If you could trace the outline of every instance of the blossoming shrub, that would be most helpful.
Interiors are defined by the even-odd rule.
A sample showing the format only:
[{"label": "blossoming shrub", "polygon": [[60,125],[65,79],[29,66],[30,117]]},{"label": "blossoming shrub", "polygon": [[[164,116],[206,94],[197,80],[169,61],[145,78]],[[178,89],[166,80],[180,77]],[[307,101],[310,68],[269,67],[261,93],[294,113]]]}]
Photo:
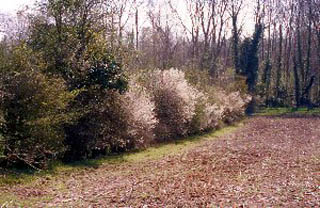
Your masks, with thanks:
[{"label": "blossoming shrub", "polygon": [[163,71],[158,70],[152,71],[149,75],[147,85],[150,90],[153,100],[155,104],[155,112],[159,122],[155,129],[156,137],[156,141],[161,141],[170,140],[182,136],[186,135],[190,132],[190,128],[192,120],[195,114],[196,105],[198,97],[201,93],[196,89],[189,84],[185,78],[185,74],[183,72],[176,69],[171,69]]},{"label": "blossoming shrub", "polygon": [[[251,99],[245,92],[238,88],[231,89],[227,86],[223,89],[219,87],[214,84],[215,83],[206,72],[201,72],[197,71],[195,74],[194,70],[190,70],[187,69],[186,72],[188,81],[200,91],[203,93],[197,103],[196,111],[196,115],[194,119],[195,123],[194,127],[196,131],[210,130],[216,128],[221,124],[226,123],[231,123],[235,121],[244,116],[245,110],[247,106]],[[236,80],[236,83],[230,83],[232,86],[238,83]],[[234,90],[241,90],[237,91]]]},{"label": "blossoming shrub", "polygon": [[198,100],[195,110],[195,114],[192,121],[191,132],[194,133],[199,133],[205,131],[212,130],[218,127],[219,123],[221,119],[222,112],[220,107],[215,103],[210,101],[209,97],[207,95],[203,94]]},{"label": "blossoming shrub", "polygon": [[150,91],[152,99],[155,105],[154,111],[159,122],[157,124],[155,128],[156,140],[158,142],[164,141],[187,135],[215,129],[223,122],[230,123],[235,121],[239,118],[244,115],[245,108],[248,101],[242,98],[239,92],[234,92],[228,95],[224,90],[206,83],[188,82],[184,72],[176,69],[170,69],[165,71],[155,70],[151,71],[147,76],[147,80],[144,80],[146,88]]},{"label": "blossoming shrub", "polygon": [[153,142],[154,138],[154,127],[158,124],[158,120],[155,114],[155,103],[152,101],[145,88],[138,84],[136,80],[129,81],[129,89],[122,98],[124,102],[123,106],[127,111],[129,116],[128,120],[128,133],[127,131],[128,136],[134,138],[136,148],[146,147],[148,145]]},{"label": "blossoming shrub", "polygon": [[223,109],[223,113],[222,118],[224,122],[229,124],[234,122],[245,115],[245,110],[247,106],[251,99],[251,97],[247,95],[240,95],[240,92],[236,91],[238,92],[233,92],[228,95],[222,97],[223,103],[224,101]]},{"label": "blossoming shrub", "polygon": [[[65,160],[79,160],[87,158],[93,158],[99,155],[104,154],[122,152],[133,149],[144,148],[154,140],[154,134],[153,130],[157,122],[154,111],[155,105],[150,99],[145,90],[133,81],[130,82],[128,91],[123,94],[110,90],[106,90],[94,99],[83,98],[92,101],[86,105],[90,108],[76,124],[72,125],[72,128],[67,128],[67,135],[71,137],[66,139],[66,143],[68,150],[65,156]],[[98,92],[91,91],[89,92],[83,92],[82,96],[98,95]]]}]

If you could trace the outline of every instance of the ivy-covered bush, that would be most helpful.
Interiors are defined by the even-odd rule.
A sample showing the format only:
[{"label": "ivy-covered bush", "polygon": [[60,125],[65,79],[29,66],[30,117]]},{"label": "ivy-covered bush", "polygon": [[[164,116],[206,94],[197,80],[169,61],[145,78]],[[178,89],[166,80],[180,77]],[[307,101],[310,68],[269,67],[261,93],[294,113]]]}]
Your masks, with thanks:
[{"label": "ivy-covered bush", "polygon": [[71,161],[96,157],[99,154],[105,154],[109,152],[119,152],[128,149],[131,144],[131,140],[125,136],[128,128],[127,121],[128,115],[122,108],[122,101],[118,92],[114,91],[105,91],[103,92],[86,91],[81,93],[81,97],[88,103],[82,108],[79,106],[73,106],[73,108],[84,109],[82,116],[73,124],[65,128],[67,136],[65,142],[67,149],[64,160]]},{"label": "ivy-covered bush", "polygon": [[70,106],[70,108],[82,113],[78,120],[73,124],[65,127],[66,135],[65,143],[67,150],[63,160],[69,161],[78,160],[95,157],[98,154],[105,154],[108,152],[117,152],[126,150],[131,145],[131,140],[125,137],[128,127],[127,120],[128,116],[126,111],[122,107],[123,103],[119,94],[125,92],[127,88],[127,81],[120,64],[116,62],[112,56],[107,54],[99,60],[95,60],[88,68],[84,77],[74,81],[71,85],[81,91]]}]

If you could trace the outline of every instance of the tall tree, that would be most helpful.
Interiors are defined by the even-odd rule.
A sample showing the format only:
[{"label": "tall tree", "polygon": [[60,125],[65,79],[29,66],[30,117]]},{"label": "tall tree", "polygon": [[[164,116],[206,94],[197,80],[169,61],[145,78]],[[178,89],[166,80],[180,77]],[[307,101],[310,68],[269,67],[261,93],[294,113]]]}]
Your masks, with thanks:
[{"label": "tall tree", "polygon": [[259,45],[263,31],[263,28],[261,24],[257,24],[255,28],[255,31],[252,37],[253,38],[248,38],[243,42],[241,46],[242,50],[241,49],[240,64],[240,72],[247,77],[247,79],[248,91],[253,94],[255,93],[255,89],[257,80],[259,65],[259,60],[258,55],[259,49]]},{"label": "tall tree", "polygon": [[282,52],[283,38],[282,25],[280,25],[279,28],[279,41],[278,54],[277,65],[276,82],[276,97],[279,98],[280,96],[281,84],[281,80],[282,64]]},{"label": "tall tree", "polygon": [[231,7],[229,11],[232,23],[232,45],[233,57],[234,67],[237,74],[241,73],[240,72],[239,50],[240,33],[238,25],[239,23],[239,14],[242,8],[243,4],[243,0],[236,0],[231,2]]}]

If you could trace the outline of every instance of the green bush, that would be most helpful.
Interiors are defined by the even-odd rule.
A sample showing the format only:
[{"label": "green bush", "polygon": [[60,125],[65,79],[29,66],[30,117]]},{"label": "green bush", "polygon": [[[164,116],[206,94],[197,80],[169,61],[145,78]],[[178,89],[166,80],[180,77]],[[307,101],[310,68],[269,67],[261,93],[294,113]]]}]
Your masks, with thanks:
[{"label": "green bush", "polygon": [[72,114],[66,112],[67,106],[70,100],[73,99],[73,94],[66,91],[66,88],[61,79],[49,78],[39,72],[33,71],[25,71],[9,75],[5,81],[4,85],[6,94],[1,103],[1,109],[5,115],[1,127],[1,133],[4,138],[4,153],[6,164],[25,164],[37,167],[43,167],[49,159],[58,158],[65,150],[63,145],[64,135],[63,128],[64,124],[72,121]]},{"label": "green bush", "polygon": [[[81,93],[81,99],[85,102],[89,102],[82,108],[81,103],[79,108],[84,109],[83,115],[79,118],[75,124],[66,127],[66,132],[67,136],[65,142],[67,149],[64,160],[69,161],[91,158],[103,153],[123,151],[130,148],[131,142],[130,138],[126,138],[126,133],[128,128],[127,119],[128,117],[125,111],[122,110],[122,103],[120,98],[120,94],[114,91],[109,91],[105,90],[104,92],[90,91],[89,90]],[[90,96],[98,96],[95,100]]]},{"label": "green bush", "polygon": [[2,135],[2,165],[28,165],[34,167],[42,167],[46,165],[48,160],[57,158],[62,155],[65,149],[63,145],[64,135],[63,127],[67,123],[71,123],[77,115],[71,111],[67,112],[68,103],[75,97],[76,92],[69,92],[63,80],[56,77],[49,77],[41,72],[46,66],[39,57],[38,54],[28,49],[24,43],[7,50],[7,54],[1,67],[1,87],[2,95],[0,101],[0,112],[2,112],[2,119],[0,119],[0,135]]},{"label": "green bush", "polygon": [[88,67],[86,76],[79,80],[73,81],[73,86],[77,87],[81,91],[76,98],[74,102],[70,105],[70,109],[75,109],[79,112],[84,112],[74,124],[66,126],[65,130],[67,135],[65,142],[67,149],[64,160],[69,161],[78,160],[95,157],[98,154],[110,152],[116,152],[123,151],[128,148],[130,141],[124,141],[127,130],[126,113],[123,109],[119,93],[124,93],[127,89],[127,81],[124,75],[120,64],[116,62],[112,56],[107,54],[100,60],[96,60]]},{"label": "green bush", "polygon": [[121,94],[117,91],[104,89],[106,90],[89,89],[82,92],[77,99],[83,99],[83,101],[78,100],[79,108],[82,109],[81,103],[85,101],[88,102],[83,109],[87,109],[85,114],[77,121],[77,123],[66,128],[67,135],[66,144],[68,150],[65,155],[65,160],[69,161],[95,157],[101,154],[120,152],[126,151],[132,149],[136,149],[145,147],[153,141],[154,137],[153,129],[157,122],[154,111],[154,104],[141,88],[132,82],[131,88],[125,94]]}]

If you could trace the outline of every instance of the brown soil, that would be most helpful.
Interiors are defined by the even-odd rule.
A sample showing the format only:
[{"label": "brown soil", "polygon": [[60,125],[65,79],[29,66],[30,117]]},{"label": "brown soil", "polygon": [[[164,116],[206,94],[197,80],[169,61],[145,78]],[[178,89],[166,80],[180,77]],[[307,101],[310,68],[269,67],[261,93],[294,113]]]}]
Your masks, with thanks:
[{"label": "brown soil", "polygon": [[154,207],[320,207],[320,117],[254,117],[247,120],[246,124],[234,133],[227,135],[215,140],[203,143],[199,146],[181,154],[150,161],[136,163],[106,164],[94,169],[87,169],[53,180],[40,178],[37,186],[23,185],[7,188],[8,191],[23,199],[40,196],[45,198],[34,202],[34,207]]}]

